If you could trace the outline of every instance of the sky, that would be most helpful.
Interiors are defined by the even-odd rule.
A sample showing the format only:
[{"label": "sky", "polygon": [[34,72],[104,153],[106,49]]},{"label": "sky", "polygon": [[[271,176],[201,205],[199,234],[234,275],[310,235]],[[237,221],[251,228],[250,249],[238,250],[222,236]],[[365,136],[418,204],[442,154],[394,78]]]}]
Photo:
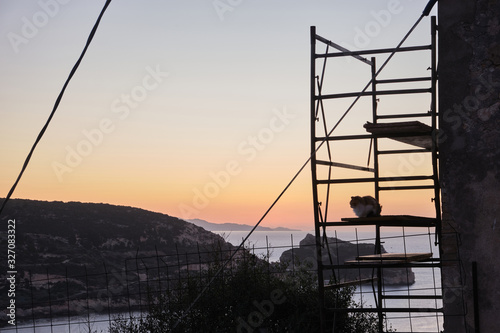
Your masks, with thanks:
[{"label": "sky", "polygon": [[[309,110],[310,26],[316,26],[319,35],[353,50],[396,46],[420,15],[427,1],[418,0],[245,1],[241,0],[145,1],[113,0],[105,14],[92,43],[12,198],[106,203],[138,207],[186,219],[197,218],[219,223],[227,222],[255,224],[310,156]],[[35,139],[50,113],[63,84],[79,55],[105,1],[46,0],[32,1],[0,0],[0,197],[5,197],[14,182]],[[308,165],[260,225],[309,229],[313,227],[311,174]],[[325,87],[343,91],[362,89],[370,78],[351,60],[343,60],[332,75],[336,78],[325,82]],[[428,200],[412,195],[404,201],[399,194],[384,197],[383,207],[389,213],[430,213]],[[354,216],[349,206],[350,195],[372,195],[370,186],[340,187],[334,194],[335,217]],[[410,155],[409,159],[390,162],[389,173],[418,172],[426,163],[419,157]],[[371,119],[361,111],[354,112],[338,132],[362,131],[362,124]],[[339,158],[367,161],[367,146],[338,148]],[[429,43],[429,24],[425,19],[405,45]],[[401,70],[421,69],[417,60],[409,62],[395,60],[393,65],[387,67],[388,76]],[[388,113],[401,107],[401,103],[387,101]],[[422,206],[415,204],[422,199],[426,203]],[[405,108],[417,104],[404,102]]]}]

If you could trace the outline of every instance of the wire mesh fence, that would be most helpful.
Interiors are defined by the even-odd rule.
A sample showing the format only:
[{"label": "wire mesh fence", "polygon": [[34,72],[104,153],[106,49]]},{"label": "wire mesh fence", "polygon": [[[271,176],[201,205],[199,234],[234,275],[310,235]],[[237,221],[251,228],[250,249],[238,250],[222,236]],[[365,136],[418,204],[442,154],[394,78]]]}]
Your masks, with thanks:
[{"label": "wire mesh fence", "polygon": [[[195,291],[200,292],[215,276],[225,279],[229,279],[239,272],[240,267],[249,268],[264,281],[269,280],[271,276],[293,274],[295,265],[284,267],[278,263],[271,263],[265,254],[256,255],[255,252],[262,253],[273,251],[273,247],[245,249],[240,249],[237,253],[235,248],[223,248],[214,243],[214,249],[208,250],[199,248],[195,252],[177,253],[162,255],[157,252],[149,255],[136,255],[124,262],[122,267],[110,267],[104,263],[99,267],[90,268],[83,266],[78,269],[58,269],[54,272],[48,269],[43,273],[34,273],[26,272],[16,278],[16,326],[3,323],[0,332],[108,332],[114,323],[121,321],[139,320],[146,317],[160,301],[170,305],[174,302],[179,302],[176,308],[188,308],[197,295],[187,295]],[[190,288],[190,284],[197,284],[197,289]],[[315,270],[311,267],[309,270],[312,275]],[[293,244],[288,248],[293,250]]]},{"label": "wire mesh fence", "polygon": [[[96,267],[62,268],[34,273],[23,273],[16,282],[16,326],[1,323],[0,332],[140,332],[146,322],[151,324],[151,318],[168,326],[159,331],[187,332],[186,323],[177,330],[172,329],[185,317],[186,321],[199,322],[206,320],[218,321],[218,332],[258,332],[278,324],[270,320],[279,317],[279,311],[297,312],[287,315],[295,318],[300,324],[312,327],[320,321],[315,312],[317,304],[317,271],[314,242],[294,244],[292,238],[289,246],[247,246],[235,252],[236,248],[224,248],[219,244],[215,244],[210,248],[200,247],[190,252],[177,251],[166,256],[155,251],[146,254],[138,252],[120,265],[103,264]],[[386,292],[396,295],[415,295],[433,293],[437,295],[441,294],[440,269],[422,268],[394,275],[404,280],[416,274],[417,283],[412,283],[384,286]],[[330,297],[332,308],[341,306],[365,309],[374,306],[372,283],[361,284],[333,291]],[[409,327],[413,331],[429,326],[429,332],[438,332],[442,326],[443,317],[424,313],[405,313],[403,308],[413,306],[402,300],[397,305],[403,311],[389,318],[386,327]],[[412,243],[422,245],[429,241],[429,233],[417,234],[404,234],[396,236],[389,234],[383,239],[388,249],[406,240],[404,250]],[[347,243],[335,237],[329,241],[336,264],[343,260],[338,252]],[[349,241],[356,253],[374,240],[369,237],[358,237]],[[280,261],[271,261],[269,255],[275,251],[283,254]],[[432,306],[442,307],[442,300],[434,300]],[[368,314],[361,319],[370,322],[372,318]],[[191,309],[194,302],[199,302],[198,306]],[[295,295],[299,293],[306,301]],[[198,297],[204,292],[206,297]]]}]

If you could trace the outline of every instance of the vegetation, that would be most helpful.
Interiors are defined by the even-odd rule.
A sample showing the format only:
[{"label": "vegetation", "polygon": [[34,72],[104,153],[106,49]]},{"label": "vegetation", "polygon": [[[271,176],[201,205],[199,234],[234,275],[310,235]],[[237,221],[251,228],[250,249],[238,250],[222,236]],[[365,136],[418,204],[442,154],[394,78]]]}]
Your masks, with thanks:
[{"label": "vegetation", "polygon": [[[225,243],[222,237],[174,217],[137,208],[104,204],[69,202],[65,203],[18,199],[11,199],[5,209],[5,214],[0,217],[0,221],[6,226],[8,219],[16,219],[16,257],[21,259],[17,261],[16,307],[18,311],[18,318],[44,317],[49,313],[57,318],[80,312],[81,304],[88,304],[94,313],[109,305],[111,312],[118,312],[128,307],[128,301],[137,302],[137,298],[142,296],[136,285],[127,285],[129,280],[133,280],[134,271],[127,275],[126,265],[134,262],[133,258],[162,256],[164,266],[169,267],[186,264],[186,260],[195,256],[204,260],[214,242],[220,242],[228,249],[234,248],[231,244]],[[0,283],[0,295],[7,295],[9,286],[3,279]],[[0,244],[7,244],[7,232],[0,232]],[[5,308],[9,299],[5,297],[0,297],[0,307]],[[7,250],[0,254],[1,261],[7,263]],[[105,301],[102,291],[107,289],[112,292],[105,294],[111,298]],[[156,267],[157,263],[154,258],[145,263]],[[187,259],[186,252],[191,255]]]},{"label": "vegetation", "polygon": [[[242,250],[225,266],[228,253],[235,249],[221,237],[191,224],[166,215],[133,208],[99,204],[48,202],[15,199],[10,202],[4,218],[15,217],[19,237],[15,252],[24,260],[18,270],[19,281],[16,292],[18,309],[31,317],[68,316],[86,311],[97,313],[106,309],[110,312],[134,311],[144,303],[144,291],[153,285],[150,281],[168,281],[168,291],[149,290],[149,311],[143,319],[133,320],[117,317],[110,327],[111,333],[135,332],[319,332],[319,313],[317,279],[313,269],[304,264],[291,266],[285,261],[270,264],[266,258],[258,258]],[[339,314],[329,313],[327,327],[332,328],[335,322],[335,332],[376,332],[376,318],[369,314]],[[354,289],[329,290],[326,299],[328,308],[355,306],[353,299]],[[135,270],[122,264],[135,255]],[[5,284],[0,284],[0,292],[9,287]],[[33,285],[31,279],[33,275],[37,283]],[[159,269],[158,257],[163,263]],[[89,332],[93,330],[89,320]]]},{"label": "vegetation", "polygon": [[[320,328],[317,281],[315,275],[307,265],[300,265],[295,271],[286,271],[287,264],[271,264],[248,253],[230,267],[222,268],[223,260],[216,260],[203,272],[182,279],[175,290],[152,298],[152,305],[149,313],[144,319],[132,320],[117,318],[109,329],[112,333],[135,332],[300,332],[318,332]],[[335,324],[335,332],[363,333],[378,332],[376,317],[371,314],[332,314],[327,324],[331,330]],[[353,299],[354,289],[349,288],[328,291],[326,296],[327,308],[355,306]]]}]

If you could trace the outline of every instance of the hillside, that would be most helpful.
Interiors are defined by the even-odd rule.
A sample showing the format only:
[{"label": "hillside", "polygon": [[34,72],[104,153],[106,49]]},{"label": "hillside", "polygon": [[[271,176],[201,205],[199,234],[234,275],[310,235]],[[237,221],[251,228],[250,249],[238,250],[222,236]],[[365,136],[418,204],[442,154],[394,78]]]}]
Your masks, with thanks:
[{"label": "hillside", "polygon": [[[116,276],[123,276],[121,283],[116,289],[125,292],[124,284],[140,277],[144,273],[138,270],[147,267],[157,267],[159,263],[172,271],[168,274],[187,269],[193,260],[199,261],[209,257],[214,248],[235,249],[232,245],[225,242],[223,238],[202,228],[174,217],[137,208],[104,204],[72,202],[52,202],[15,199],[9,201],[0,220],[3,230],[7,230],[8,220],[15,220],[15,266],[18,288],[16,298],[19,302],[26,298],[26,303],[30,304],[29,280],[37,286],[30,291],[35,295],[35,302],[54,301],[54,296],[57,291],[67,298],[87,294],[106,286],[108,277],[114,277],[112,281],[121,280]],[[0,293],[7,295],[5,269],[1,274]],[[7,249],[7,232],[1,232],[0,240],[3,249]],[[7,251],[2,251],[1,260],[7,263]],[[64,281],[59,288],[54,281]],[[17,312],[22,315],[21,304]],[[51,284],[50,294],[46,289]]]},{"label": "hillside", "polygon": [[17,266],[23,270],[36,270],[41,266],[57,266],[62,264],[66,267],[87,265],[87,267],[101,265],[103,261],[111,265],[120,265],[121,261],[136,256],[156,255],[156,251],[161,255],[189,252],[199,246],[210,246],[215,242],[225,243],[222,237],[179,219],[168,215],[130,207],[101,204],[73,202],[51,202],[15,199],[9,202],[0,221],[6,227],[8,219],[16,219],[16,252],[18,259]]}]

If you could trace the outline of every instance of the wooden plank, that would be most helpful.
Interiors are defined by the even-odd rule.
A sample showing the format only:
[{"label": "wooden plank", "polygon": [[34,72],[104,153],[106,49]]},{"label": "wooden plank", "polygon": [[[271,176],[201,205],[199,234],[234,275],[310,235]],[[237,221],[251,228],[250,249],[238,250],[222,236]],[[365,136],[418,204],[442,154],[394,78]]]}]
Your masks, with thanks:
[{"label": "wooden plank", "polygon": [[383,264],[387,265],[400,264],[404,264],[408,263],[407,261],[403,260],[392,260],[388,261],[380,260],[359,260],[355,259],[357,260],[349,260],[345,261],[346,266],[347,265],[361,265],[359,266],[368,265],[379,265]]},{"label": "wooden plank", "polygon": [[[382,218],[385,220],[417,220],[428,219],[432,219],[434,218],[425,217],[410,215],[386,215],[384,216],[378,217],[379,219]],[[344,221],[348,221],[365,219],[367,218],[343,218],[340,220]]]},{"label": "wooden plank", "polygon": [[389,308],[385,308],[379,309],[375,307],[367,307],[355,308],[349,307],[351,308],[326,308],[330,311],[337,312],[341,312],[350,313],[348,312],[357,313],[375,313],[381,311],[385,313],[408,313],[412,312],[417,313],[428,312],[433,313],[444,312],[443,308],[417,308],[413,307]]},{"label": "wooden plank", "polygon": [[366,255],[357,257],[356,260],[361,261],[380,262],[385,261],[396,262],[410,262],[421,261],[426,260],[432,257],[432,253],[384,253],[382,254]]},{"label": "wooden plank", "polygon": [[434,226],[436,223],[436,218],[423,217],[408,215],[383,215],[376,217],[352,218],[342,218],[341,221],[360,225],[372,224],[374,225],[397,226]]},{"label": "wooden plank", "polygon": [[375,260],[372,262],[353,260],[346,261],[340,265],[323,265],[324,270],[331,269],[353,269],[353,267],[360,268],[393,268],[397,267],[400,268],[410,268],[414,267],[423,268],[437,268],[442,267],[440,260],[435,258],[430,259],[430,260],[422,262],[409,262],[411,263],[403,262],[396,262],[386,261],[382,262],[379,260]]},{"label": "wooden plank", "polygon": [[381,123],[373,123],[367,122],[363,127],[369,132],[380,137],[387,137],[404,143],[427,149],[432,149],[432,128],[429,126],[418,121],[409,121],[405,122]]},{"label": "wooden plank", "polygon": [[403,137],[392,137],[391,139],[407,144],[414,146],[423,148],[427,149],[431,149],[432,147],[432,140],[430,136],[405,136]]},{"label": "wooden plank", "polygon": [[340,288],[348,286],[359,285],[359,284],[368,283],[377,280],[376,276],[372,278],[361,279],[357,280],[347,281],[335,284],[329,285],[324,285],[325,289],[329,289]]},{"label": "wooden plank", "polygon": [[405,133],[429,133],[433,130],[431,127],[418,121],[407,121],[403,122],[379,123],[373,123],[367,122],[363,127],[369,132],[373,134],[380,135],[407,134]]}]

